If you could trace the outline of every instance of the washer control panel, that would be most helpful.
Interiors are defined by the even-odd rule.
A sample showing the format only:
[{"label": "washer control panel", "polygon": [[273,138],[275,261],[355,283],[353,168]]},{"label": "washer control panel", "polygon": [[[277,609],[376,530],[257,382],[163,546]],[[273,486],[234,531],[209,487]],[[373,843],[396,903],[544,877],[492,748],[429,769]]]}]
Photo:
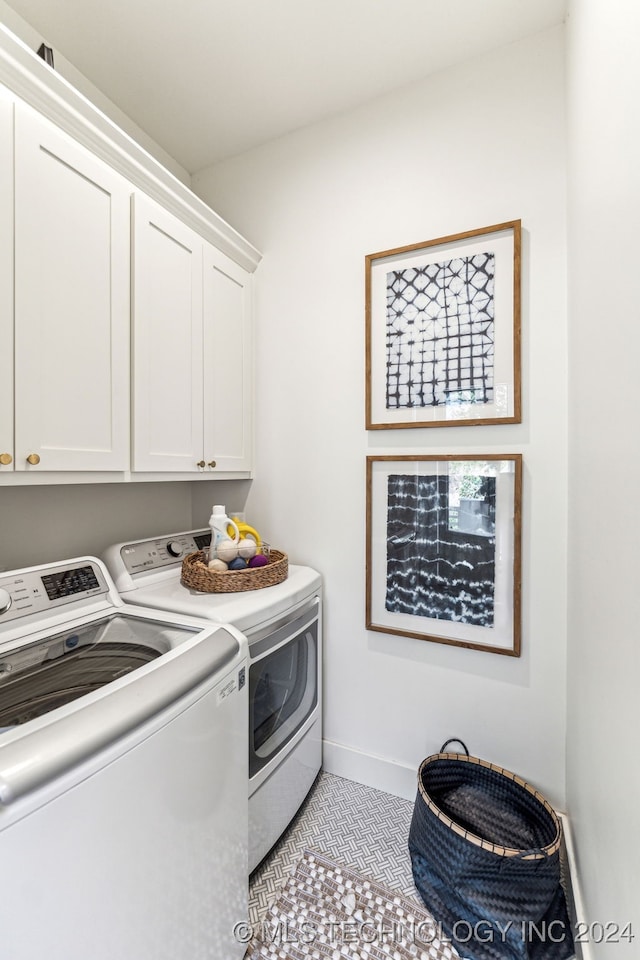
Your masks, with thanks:
[{"label": "washer control panel", "polygon": [[205,550],[210,546],[211,533],[209,528],[202,530],[176,534],[163,538],[156,538],[124,545],[119,551],[124,565],[129,574],[133,576],[171,566],[181,565],[184,557],[199,550]]},{"label": "washer control panel", "polygon": [[79,565],[69,563],[0,575],[0,622],[10,621],[52,609],[60,605],[69,603],[108,593],[108,587],[100,568],[88,561]]}]

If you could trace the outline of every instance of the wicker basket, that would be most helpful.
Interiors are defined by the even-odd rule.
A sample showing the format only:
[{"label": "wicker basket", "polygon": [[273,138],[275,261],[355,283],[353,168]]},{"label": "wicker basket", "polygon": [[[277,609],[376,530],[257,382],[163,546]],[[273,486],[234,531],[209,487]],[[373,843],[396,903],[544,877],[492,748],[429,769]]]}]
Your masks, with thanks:
[{"label": "wicker basket", "polygon": [[200,551],[188,555],[183,559],[181,581],[183,585],[199,592],[208,593],[221,593],[240,592],[272,586],[286,580],[288,573],[288,559],[285,553],[272,549],[270,555],[268,564],[260,567],[247,568],[243,570],[218,572],[209,569],[204,551]]},{"label": "wicker basket", "polygon": [[[425,905],[438,920],[462,956],[473,960],[566,960],[574,954],[572,934],[560,872],[561,823],[547,800],[522,778],[496,765],[470,755],[461,740],[465,754],[445,753],[449,740],[438,753],[424,759],[418,774],[418,789],[409,836],[409,847],[415,884]],[[469,931],[479,930],[478,937],[468,938]]]}]

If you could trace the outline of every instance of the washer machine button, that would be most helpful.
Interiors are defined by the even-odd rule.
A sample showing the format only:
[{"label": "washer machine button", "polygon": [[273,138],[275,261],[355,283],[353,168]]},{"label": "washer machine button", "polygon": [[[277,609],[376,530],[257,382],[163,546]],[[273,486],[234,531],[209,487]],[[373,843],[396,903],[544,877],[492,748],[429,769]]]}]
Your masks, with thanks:
[{"label": "washer machine button", "polygon": [[8,611],[12,604],[12,599],[11,595],[8,591],[3,588],[0,588],[0,615],[1,615]]}]

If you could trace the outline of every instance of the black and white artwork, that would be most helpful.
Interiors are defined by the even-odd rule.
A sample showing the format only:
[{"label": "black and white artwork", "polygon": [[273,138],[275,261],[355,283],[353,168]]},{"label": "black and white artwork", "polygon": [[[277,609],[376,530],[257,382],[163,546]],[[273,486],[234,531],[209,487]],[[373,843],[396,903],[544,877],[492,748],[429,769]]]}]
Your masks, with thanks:
[{"label": "black and white artwork", "polygon": [[367,500],[366,629],[513,656],[520,656],[522,461],[521,454],[383,454],[367,456]]},{"label": "black and white artwork", "polygon": [[[393,474],[388,477],[387,498],[387,536],[386,609],[391,612],[411,614],[415,616],[493,627],[495,582],[495,477],[466,476],[462,479],[445,475],[419,475]],[[459,495],[472,492],[473,497]]]},{"label": "black and white artwork", "polygon": [[482,252],[473,256],[457,258],[389,272],[387,276],[386,361],[386,405],[388,409],[437,406],[452,403],[485,404],[493,401],[495,255],[491,252]]},{"label": "black and white artwork", "polygon": [[398,428],[479,425],[486,423],[517,423],[521,421],[520,317],[521,311],[521,224],[518,220],[367,255],[365,259],[365,331],[366,353],[365,386],[365,418],[367,430]]}]

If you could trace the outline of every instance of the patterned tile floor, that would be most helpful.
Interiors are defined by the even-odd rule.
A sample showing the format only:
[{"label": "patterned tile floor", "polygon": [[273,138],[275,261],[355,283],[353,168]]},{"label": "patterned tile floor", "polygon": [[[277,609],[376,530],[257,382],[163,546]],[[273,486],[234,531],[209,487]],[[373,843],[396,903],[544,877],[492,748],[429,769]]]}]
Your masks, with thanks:
[{"label": "patterned tile floor", "polygon": [[[336,862],[409,898],[424,906],[414,885],[408,846],[408,838],[414,803],[346,779],[321,771],[300,810],[278,843],[249,878],[249,922],[255,926],[264,918],[267,908],[275,902],[287,879],[306,849],[318,851]],[[568,883],[567,862],[562,862],[563,882],[566,890]],[[570,912],[572,908],[572,899],[569,895]]]},{"label": "patterned tile floor", "polygon": [[315,850],[357,872],[421,903],[413,882],[407,843],[414,803],[322,771],[296,817],[273,850],[251,876],[249,887],[249,921],[254,924],[262,919],[268,906],[274,902],[292,868],[301,857],[305,848]]}]

